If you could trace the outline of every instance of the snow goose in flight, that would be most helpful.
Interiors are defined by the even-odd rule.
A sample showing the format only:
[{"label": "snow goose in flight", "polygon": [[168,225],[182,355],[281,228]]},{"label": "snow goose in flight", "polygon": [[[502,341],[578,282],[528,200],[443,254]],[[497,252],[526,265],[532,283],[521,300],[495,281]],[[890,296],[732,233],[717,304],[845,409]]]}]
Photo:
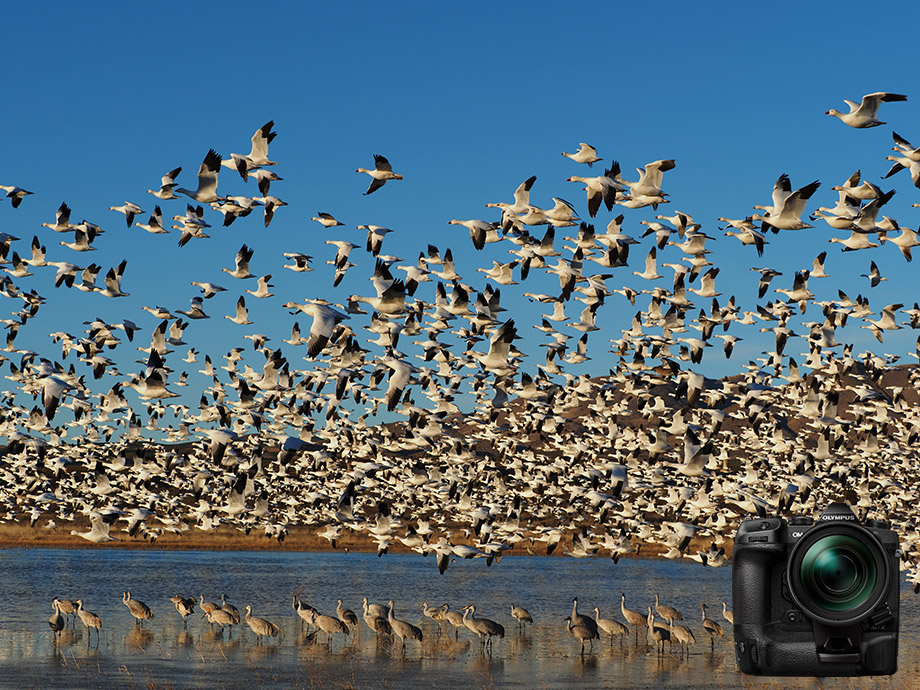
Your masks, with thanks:
[{"label": "snow goose in flight", "polygon": [[175,179],[183,168],[180,166],[168,172],[161,177],[161,185],[158,190],[148,189],[147,192],[162,200],[177,199],[181,197],[176,196],[174,191],[177,185]]},{"label": "snow goose in flight", "polygon": [[879,211],[895,194],[896,190],[893,189],[864,205],[857,216],[853,221],[853,230],[869,234],[887,230],[887,227],[881,228],[877,222],[877,215]]},{"label": "snow goose in flight", "polygon": [[[19,278],[35,275],[28,270],[29,262],[24,260],[14,250],[10,263],[13,268],[5,268],[4,271],[13,276]],[[49,265],[46,261],[43,265]]]},{"label": "snow goose in flight", "polygon": [[46,248],[40,242],[36,234],[33,238],[31,246],[31,252],[32,258],[24,262],[34,267],[47,266],[46,257]]},{"label": "snow goose in flight", "polygon": [[406,309],[405,299],[406,295],[406,286],[402,280],[397,279],[383,282],[374,280],[377,291],[377,297],[372,298],[353,295],[349,297],[349,302],[363,302],[369,304],[378,312],[389,315],[396,315],[405,313]]},{"label": "snow goose in flight", "polygon": [[553,226],[574,226],[580,220],[574,210],[573,205],[563,199],[557,197],[553,197],[554,207],[548,211],[543,212],[545,219]]},{"label": "snow goose in flight", "polygon": [[920,162],[912,160],[909,157],[887,156],[886,160],[893,161],[893,165],[883,178],[886,179],[896,173],[903,169],[909,169],[913,184],[920,189]]},{"label": "snow goose in flight", "polygon": [[905,95],[883,92],[876,92],[863,96],[860,103],[844,99],[845,103],[849,106],[849,113],[843,113],[834,109],[827,110],[825,114],[837,117],[845,124],[854,128],[867,128],[887,124],[877,119],[877,113],[879,106],[882,102],[895,102],[908,100]]},{"label": "snow goose in flight", "polygon": [[278,207],[289,205],[286,202],[275,196],[269,195],[259,198],[254,198],[253,201],[260,202],[264,205],[264,226],[268,228],[273,219],[274,214]]},{"label": "snow goose in flight", "polygon": [[311,217],[311,220],[318,222],[327,228],[338,226],[344,226],[344,224],[337,220],[332,214],[325,212],[318,212],[317,216]]},{"label": "snow goose in flight", "polygon": [[368,195],[380,188],[389,180],[402,180],[403,176],[392,171],[391,165],[387,158],[378,154],[374,154],[375,168],[371,170],[363,168],[356,169],[356,172],[365,173],[371,176],[372,180],[367,190],[363,195]]},{"label": "snow goose in flight", "polygon": [[806,201],[810,198],[821,184],[816,180],[792,192],[789,178],[787,174],[782,174],[774,185],[772,198],[774,204],[769,207],[759,206],[755,208],[765,209],[764,214],[752,214],[751,219],[762,221],[762,232],[771,228],[775,234],[781,229],[788,230],[795,230],[814,227],[801,221],[801,215],[804,210]]},{"label": "snow goose in flight", "polygon": [[359,225],[356,229],[366,229],[368,232],[366,246],[366,250],[374,256],[378,256],[382,248],[382,243],[385,236],[394,230],[376,225]]},{"label": "snow goose in flight", "polygon": [[511,349],[513,341],[519,337],[512,319],[502,324],[491,337],[489,351],[485,354],[474,351],[470,353],[485,370],[498,376],[512,375],[516,374],[516,367],[511,360]]},{"label": "snow goose in flight", "polygon": [[139,396],[147,400],[154,399],[163,399],[177,397],[179,395],[171,391],[166,388],[166,383],[160,371],[155,370],[143,379],[139,376],[133,375],[131,380],[121,383],[125,387],[132,388],[137,392]]},{"label": "snow goose in flight", "polygon": [[210,149],[206,155],[198,171],[198,187],[194,191],[179,187],[174,192],[184,194],[201,203],[209,203],[220,200],[216,193],[218,184],[218,176],[222,158],[216,151]]},{"label": "snow goose in flight", "polygon": [[[99,512],[92,510],[89,514],[91,530],[85,532],[81,532],[77,530],[72,530],[70,534],[75,535],[94,543],[101,543],[109,541],[118,541],[114,537],[110,536],[110,526],[111,522],[107,522]],[[113,521],[117,516],[113,515],[110,520]]]},{"label": "snow goose in flight", "polygon": [[127,260],[123,260],[118,267],[110,268],[105,277],[105,288],[99,290],[99,293],[106,297],[114,298],[130,296],[121,289],[121,283]]},{"label": "snow goose in flight", "polygon": [[465,227],[469,230],[471,239],[475,248],[481,251],[486,243],[495,243],[501,240],[498,234],[499,225],[476,219],[464,220],[452,219],[447,223],[453,225],[460,225]]},{"label": "snow goose in flight", "polygon": [[256,198],[241,196],[228,195],[223,202],[211,202],[210,207],[224,216],[223,226],[228,227],[239,217],[246,217],[251,214],[255,207],[263,203]]},{"label": "snow goose in flight", "polygon": [[521,213],[525,213],[530,207],[529,195],[537,176],[532,176],[519,185],[513,194],[514,202],[510,204],[503,202],[492,202],[485,205],[488,208],[500,208],[502,212],[500,225],[506,230],[511,227],[515,215]]},{"label": "snow goose in flight", "polygon": [[756,249],[758,256],[763,256],[764,245],[768,243],[765,239],[764,235],[752,228],[746,228],[737,232],[729,230],[725,231],[725,236],[731,236],[735,237],[745,245],[754,245]]},{"label": "snow goose in flight", "polygon": [[574,153],[569,153],[563,152],[561,155],[565,156],[578,163],[585,163],[590,167],[592,167],[594,162],[602,160],[604,159],[597,157],[597,153],[595,147],[581,141],[579,150]]},{"label": "snow goose in flight", "polygon": [[633,197],[637,196],[656,197],[663,196],[661,185],[663,177],[663,173],[674,168],[677,165],[673,159],[666,159],[652,162],[648,164],[642,169],[636,169],[640,174],[640,179],[635,182],[631,182],[624,180],[618,176],[616,177],[617,181],[629,187]]},{"label": "snow goose in flight", "polygon": [[276,162],[272,161],[268,158],[268,147],[277,135],[277,132],[273,132],[274,122],[270,120],[253,134],[251,141],[251,150],[247,157],[253,166],[267,166],[276,165]]},{"label": "snow goose in flight", "polygon": [[270,288],[275,287],[268,282],[272,279],[272,274],[267,274],[257,279],[257,288],[255,291],[246,289],[245,292],[246,292],[254,296],[254,297],[262,299],[274,296],[274,293],[270,293]]},{"label": "snow goose in flight", "polygon": [[251,325],[253,322],[248,319],[248,309],[246,308],[244,296],[240,296],[237,302],[234,316],[225,315],[225,318],[239,325]]},{"label": "snow goose in flight", "polygon": [[310,267],[309,263],[312,259],[312,256],[300,253],[292,252],[286,252],[282,255],[286,258],[293,260],[295,264],[285,264],[283,267],[296,272],[305,272],[314,270]]},{"label": "snow goose in flight", "polygon": [[840,192],[840,200],[837,205],[844,204],[847,197],[854,199],[867,200],[876,198],[882,194],[881,189],[877,186],[867,181],[861,181],[861,171],[857,170],[854,174],[850,176],[844,184],[832,187],[832,190]]},{"label": "snow goose in flight", "polygon": [[163,227],[161,207],[157,205],[146,224],[140,223],[134,223],[135,227],[139,227],[153,234],[162,234],[170,232]]},{"label": "snow goose in flight", "polygon": [[203,293],[204,299],[208,299],[221,292],[226,291],[226,288],[220,286],[209,282],[192,281],[191,285],[199,287]]},{"label": "snow goose in flight", "polygon": [[14,185],[0,185],[0,189],[1,189],[7,192],[6,197],[11,199],[12,208],[18,208],[25,196],[33,193]]},{"label": "snow goose in flight", "polygon": [[210,318],[210,316],[205,313],[203,307],[203,298],[200,296],[195,296],[190,299],[190,305],[188,310],[177,310],[177,313],[182,314],[188,318],[197,320]]},{"label": "snow goose in flight", "polygon": [[69,232],[73,227],[69,222],[71,211],[70,207],[64,201],[56,212],[56,220],[54,224],[48,223],[42,223],[42,227],[47,227],[57,232]]},{"label": "snow goose in flight", "polygon": [[901,234],[890,239],[884,232],[879,232],[879,239],[880,243],[889,242],[898,247],[904,257],[908,262],[912,261],[911,248],[920,245],[917,238],[917,232],[905,226],[899,226],[897,222],[887,217],[883,218],[893,225],[893,230],[900,230]]},{"label": "snow goose in flight", "polygon": [[618,192],[621,188],[617,181],[620,171],[619,165],[615,160],[611,167],[605,171],[604,176],[592,177],[570,176],[566,181],[584,183],[587,194],[587,200],[590,217],[595,217],[602,203],[606,205],[608,210],[612,210]]},{"label": "snow goose in flight", "polygon": [[235,267],[233,270],[225,268],[220,269],[238,279],[244,279],[254,277],[249,268],[249,263],[253,255],[254,250],[243,244],[237,253],[235,259]]},{"label": "snow goose in flight", "polygon": [[308,357],[315,358],[326,347],[337,325],[344,320],[349,319],[349,316],[327,305],[314,302],[308,302],[304,304],[298,304],[294,302],[288,302],[283,305],[284,307],[297,309],[313,318],[308,344]]},{"label": "snow goose in flight", "polygon": [[260,169],[251,172],[250,175],[256,181],[261,194],[264,196],[269,196],[270,186],[273,181],[282,181],[283,179],[271,170]]},{"label": "snow goose in flight", "polygon": [[235,170],[240,174],[244,181],[247,180],[249,170],[263,166],[277,165],[274,161],[268,160],[268,146],[278,133],[271,131],[274,125],[273,121],[269,121],[255,132],[251,139],[251,152],[247,155],[230,153],[230,160],[222,160],[220,165]]},{"label": "snow goose in flight", "polygon": [[475,270],[485,273],[488,278],[502,285],[507,285],[518,284],[513,279],[513,268],[520,262],[516,260],[503,264],[493,260],[493,266],[490,270],[480,267]]},{"label": "snow goose in flight", "polygon": [[[867,274],[863,274],[859,277],[867,277],[870,281],[870,287],[876,287],[883,281],[887,281],[888,279],[882,276],[878,267],[875,261],[871,261],[870,268],[870,272]],[[899,308],[904,305],[899,305],[895,308]]]},{"label": "snow goose in flight", "polygon": [[143,210],[136,204],[127,200],[122,206],[111,206],[107,208],[110,210],[119,212],[125,215],[126,219],[126,225],[130,228],[137,214],[143,213]]},{"label": "snow goose in flight", "polygon": [[920,149],[916,148],[908,141],[894,132],[892,134],[896,146],[892,148],[892,150],[904,155],[910,160],[920,162]]},{"label": "snow goose in flight", "polygon": [[95,251],[96,247],[91,246],[91,242],[95,239],[95,232],[91,230],[89,233],[79,230],[75,231],[74,241],[69,243],[64,241],[59,242],[60,245],[65,246],[75,251],[81,252],[90,251]]}]

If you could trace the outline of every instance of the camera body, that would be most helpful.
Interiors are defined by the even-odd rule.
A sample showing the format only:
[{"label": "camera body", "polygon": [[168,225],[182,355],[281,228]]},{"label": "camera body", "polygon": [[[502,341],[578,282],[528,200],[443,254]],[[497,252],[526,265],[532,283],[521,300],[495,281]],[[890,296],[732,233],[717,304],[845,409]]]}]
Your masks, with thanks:
[{"label": "camera body", "polygon": [[816,521],[808,517],[746,519],[739,528],[734,541],[733,574],[734,637],[738,666],[743,673],[757,675],[843,676],[895,674],[897,666],[899,611],[899,548],[897,535],[885,521],[869,520],[861,524],[848,505],[833,502]]}]

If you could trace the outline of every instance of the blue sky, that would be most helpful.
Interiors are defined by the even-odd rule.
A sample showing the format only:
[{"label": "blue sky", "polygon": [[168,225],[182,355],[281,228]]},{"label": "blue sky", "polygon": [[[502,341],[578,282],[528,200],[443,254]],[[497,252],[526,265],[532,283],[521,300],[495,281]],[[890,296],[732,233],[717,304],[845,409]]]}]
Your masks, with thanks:
[{"label": "blue sky", "polygon": [[[601,174],[560,156],[584,141],[595,145],[605,164],[618,159],[628,180],[636,167],[663,157],[678,161],[663,182],[671,200],[658,213],[688,212],[718,241],[710,243],[723,305],[732,294],[743,310],[756,305],[757,275],[750,266],[769,266],[783,272],[772,287],[791,287],[793,274],[826,249],[829,278],[809,284],[818,299],[837,299],[837,289],[868,296],[872,307],[918,300],[914,267],[892,246],[844,254],[828,238],[845,235],[817,221],[815,229],[771,235],[763,258],[719,231],[716,217],[742,218],[770,200],[773,182],[787,172],[795,189],[817,178],[823,183],[807,208],[833,205],[837,194],[829,189],[854,173],[899,193],[883,212],[911,228],[918,225],[920,193],[903,172],[883,182],[893,130],[920,145],[920,107],[915,48],[903,32],[919,14],[901,5],[828,3],[754,5],[665,3],[650,9],[619,3],[471,3],[460,7],[437,3],[274,4],[269,10],[232,2],[169,7],[136,3],[18,6],[7,11],[3,34],[5,146],[0,181],[34,191],[17,210],[0,203],[0,230],[22,238],[12,246],[24,256],[34,234],[47,246],[49,259],[113,266],[128,259],[123,287],[132,297],[115,300],[54,286],[51,268],[15,282],[48,298],[38,315],[22,329],[15,344],[61,361],[47,334],[60,330],[79,335],[83,320],[131,318],[144,328],[133,345],[145,345],[158,322],[139,308],[143,305],[187,309],[194,279],[215,281],[229,290],[204,304],[212,319],[190,324],[184,340],[216,361],[246,333],[262,332],[298,367],[309,367],[298,351],[282,344],[295,318],[280,304],[317,297],[340,303],[350,292],[370,296],[373,261],[361,248],[345,282],[333,290],[330,238],[365,242],[359,223],[394,228],[383,249],[412,263],[429,242],[453,250],[463,280],[481,289],[486,283],[475,268],[511,259],[506,242],[475,252],[465,229],[446,224],[451,218],[497,220],[486,202],[509,201],[519,183],[536,174],[531,203],[549,209],[552,197],[566,198],[587,219],[584,193],[567,176]],[[178,234],[150,236],[107,208],[131,199],[150,213],[158,200],[145,193],[168,170],[182,165],[179,184],[190,187],[206,150],[247,153],[252,132],[271,118],[279,135],[269,149],[283,179],[271,191],[288,202],[267,230],[256,213],[222,230],[218,213],[209,211],[212,238],[177,247]],[[543,360],[542,336],[531,328],[543,309],[520,295],[554,290],[555,276],[535,272],[523,285],[502,287],[502,302],[526,338],[517,345],[529,355],[522,369],[532,373]],[[244,242],[255,248],[252,273],[272,273],[276,296],[260,302],[246,296],[254,326],[242,328],[224,319],[248,284],[221,273]],[[589,336],[590,363],[567,372],[601,374],[617,364],[606,343],[628,327],[637,308],[614,294],[599,314],[602,330]],[[888,125],[867,130],[850,129],[823,112],[877,90],[908,94],[909,102],[884,104],[879,112]],[[73,208],[73,222],[86,218],[106,229],[91,254],[79,255],[56,243],[67,237],[43,228],[63,200]],[[773,344],[753,328],[732,328],[741,341],[730,361],[714,346],[697,369],[715,377],[735,372]],[[863,350],[904,354],[913,351],[916,332],[887,333],[883,345],[855,325],[837,336]],[[405,178],[365,198],[368,179],[354,168],[372,166],[374,152],[385,155]],[[653,239],[645,238],[607,286],[651,287],[634,277]],[[285,250],[312,254],[315,272],[297,275],[281,268]],[[625,212],[624,231],[638,238],[656,212],[649,208]],[[123,374],[141,371],[141,354],[122,346],[112,355]],[[257,194],[254,186],[223,170],[218,193]],[[320,210],[334,213],[347,226],[328,231],[308,219]],[[872,290],[863,277],[874,259],[888,280]],[[202,379],[190,372],[189,401],[196,405]],[[185,201],[165,201],[163,216],[184,213]],[[177,371],[198,369],[180,362],[183,347],[167,363]],[[621,210],[597,215],[598,232]],[[786,349],[801,362],[801,339]],[[669,247],[658,263],[683,256]],[[109,377],[94,386],[102,393],[117,379]],[[574,302],[566,313],[576,320],[582,305]],[[4,299],[0,307],[14,312],[19,303]],[[821,320],[813,305],[803,320]],[[430,284],[418,296],[434,301]]]}]

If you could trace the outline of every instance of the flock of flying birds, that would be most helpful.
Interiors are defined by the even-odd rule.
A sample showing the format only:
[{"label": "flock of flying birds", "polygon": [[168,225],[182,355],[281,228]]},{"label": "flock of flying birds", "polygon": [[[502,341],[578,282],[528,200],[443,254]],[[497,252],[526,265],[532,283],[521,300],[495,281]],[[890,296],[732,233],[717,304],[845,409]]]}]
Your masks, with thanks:
[{"label": "flock of flying birds", "polygon": [[[436,557],[442,573],[455,558],[499,559],[507,549],[615,558],[645,550],[719,566],[741,517],[784,512],[814,513],[841,496],[864,514],[875,510],[900,528],[910,580],[919,580],[920,536],[916,528],[917,436],[920,431],[916,367],[895,366],[898,356],[855,352],[845,326],[870,329],[881,343],[886,331],[920,327],[920,307],[890,304],[872,311],[867,297],[818,300],[809,286],[827,277],[825,251],[772,291],[776,271],[761,267],[758,289],[742,286],[727,299],[716,284],[720,269],[707,258],[717,238],[685,211],[636,222],[629,215],[670,201],[663,187],[675,160],[657,160],[639,169],[638,180],[626,180],[615,161],[600,174],[568,177],[587,193],[584,211],[558,196],[549,210],[531,203],[536,175],[516,187],[512,201],[487,203],[501,214],[494,220],[449,220],[467,229],[474,248],[494,259],[471,275],[459,275],[450,248],[427,245],[413,264],[386,252],[391,228],[366,223],[364,247],[352,242],[333,213],[318,213],[314,254],[327,253],[335,273],[321,294],[301,302],[272,294],[271,275],[250,272],[258,242],[245,243],[220,275],[196,277],[189,307],[133,307],[124,298],[132,277],[124,262],[109,269],[73,260],[118,235],[86,220],[74,225],[66,202],[31,241],[0,233],[1,293],[15,309],[5,321],[1,434],[9,440],[0,461],[0,520],[29,522],[37,529],[89,525],[72,531],[91,541],[149,538],[228,526],[282,540],[295,527],[314,531],[333,545],[354,532],[374,542],[382,555],[395,543]],[[178,186],[179,167],[162,176],[151,215],[135,202],[109,208],[148,233],[178,235],[179,246],[202,241],[258,211],[267,229],[284,201],[270,193],[279,180],[268,150],[277,133],[271,121],[254,133],[249,154],[207,152],[193,190]],[[892,195],[856,173],[836,187],[837,204],[810,209],[820,181],[796,189],[784,173],[772,189],[772,201],[744,219],[719,218],[725,233],[757,252],[820,219],[847,236],[830,239],[850,252],[892,244],[910,261],[917,234],[883,212]],[[17,347],[16,338],[50,298],[32,287],[43,277],[57,287],[122,300],[125,315],[117,321],[92,320],[83,332],[54,331],[44,353]],[[720,382],[693,371],[716,342],[728,358],[746,332],[773,332],[776,348]],[[238,346],[203,355],[186,342],[218,303],[237,300],[228,319],[241,328]],[[250,319],[247,300],[273,300],[292,335],[276,348]],[[542,281],[548,291],[520,293],[549,312],[527,325],[501,305],[501,290]],[[835,116],[853,128],[877,127],[879,103],[907,100],[898,94],[874,93]],[[893,133],[896,154],[887,178],[906,168],[920,188],[920,150]],[[375,294],[330,298],[349,270],[366,272]],[[384,156],[376,155],[367,195],[401,179]],[[528,370],[520,330],[531,326],[543,334],[541,362]],[[260,196],[217,194],[227,175],[255,181]],[[606,305],[636,310],[629,329],[615,330],[602,321]],[[593,146],[562,155],[588,170],[603,160]],[[313,255],[289,252],[283,267],[299,273],[312,271]],[[141,371],[125,376],[114,358],[142,350]],[[18,186],[4,186],[13,209],[41,198]],[[607,376],[575,373],[591,357],[609,362]],[[785,351],[792,338],[807,344],[800,362]],[[198,407],[184,403],[179,388],[200,392]],[[184,204],[187,210],[164,222],[163,207]],[[46,252],[52,232],[74,239]],[[872,287],[884,280],[873,260],[868,278]],[[648,289],[629,288],[624,277],[647,283]],[[758,300],[748,311],[739,306],[755,292]]]}]

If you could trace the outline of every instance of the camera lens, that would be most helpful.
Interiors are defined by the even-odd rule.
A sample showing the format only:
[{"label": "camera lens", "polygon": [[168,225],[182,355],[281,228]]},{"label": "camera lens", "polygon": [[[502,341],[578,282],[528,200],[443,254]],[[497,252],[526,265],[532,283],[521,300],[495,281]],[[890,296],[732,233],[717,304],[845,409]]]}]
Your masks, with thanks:
[{"label": "camera lens", "polygon": [[862,605],[868,600],[874,589],[878,578],[876,560],[866,544],[850,535],[842,534],[831,534],[815,541],[803,555],[800,568],[801,583],[804,591],[812,603],[825,610],[835,612],[849,611]]}]

